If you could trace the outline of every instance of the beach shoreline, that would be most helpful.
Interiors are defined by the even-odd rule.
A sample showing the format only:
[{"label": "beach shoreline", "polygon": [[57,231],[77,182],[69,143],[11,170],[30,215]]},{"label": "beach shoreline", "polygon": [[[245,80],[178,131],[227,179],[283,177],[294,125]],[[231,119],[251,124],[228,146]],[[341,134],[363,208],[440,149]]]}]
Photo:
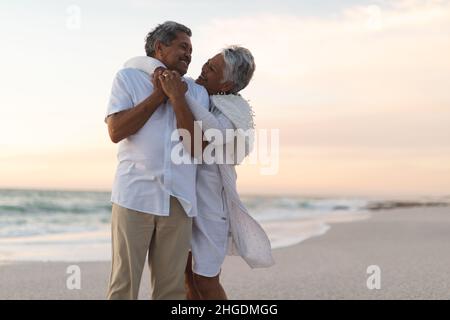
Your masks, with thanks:
[{"label": "beach shoreline", "polygon": [[[450,211],[448,207],[437,208],[411,208],[387,210],[381,210],[371,213],[370,219],[348,222],[332,223],[331,229],[323,235],[310,238],[298,244],[274,250],[275,266],[271,268],[251,270],[239,257],[227,257],[222,270],[221,279],[230,299],[432,299],[450,299],[450,274],[447,269],[450,264]],[[14,262],[0,263],[0,299],[105,299],[106,289],[110,266],[108,261],[94,262]],[[69,290],[66,285],[68,276],[67,268],[72,265],[79,265],[81,273],[81,290]],[[366,283],[371,274],[367,274],[367,268],[372,265],[378,266],[381,272],[381,288],[369,290]],[[143,276],[139,299],[149,299],[149,274],[146,266]]]}]

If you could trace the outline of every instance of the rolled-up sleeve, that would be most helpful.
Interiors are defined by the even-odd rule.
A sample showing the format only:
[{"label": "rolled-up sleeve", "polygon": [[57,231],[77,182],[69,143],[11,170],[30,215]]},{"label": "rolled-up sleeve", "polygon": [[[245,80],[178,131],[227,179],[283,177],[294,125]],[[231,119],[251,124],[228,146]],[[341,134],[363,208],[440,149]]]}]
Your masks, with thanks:
[{"label": "rolled-up sleeve", "polygon": [[116,75],[113,81],[111,92],[108,103],[107,110],[105,117],[105,123],[108,116],[115,113],[128,109],[133,107],[134,105],[130,91],[127,85],[126,79],[124,74],[122,70],[116,73]]}]

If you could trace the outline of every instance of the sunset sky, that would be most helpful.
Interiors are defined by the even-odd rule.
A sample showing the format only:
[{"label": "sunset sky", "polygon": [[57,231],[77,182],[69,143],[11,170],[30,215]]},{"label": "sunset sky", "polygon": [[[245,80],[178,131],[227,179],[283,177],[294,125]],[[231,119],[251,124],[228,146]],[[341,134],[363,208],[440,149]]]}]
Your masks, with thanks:
[{"label": "sunset sky", "polygon": [[450,1],[403,0],[381,1],[222,1],[161,1],[130,0],[124,1],[22,1],[0,2],[0,35],[2,40],[0,66],[1,109],[0,124],[0,188],[32,188],[109,190],[114,176],[116,146],[109,139],[103,119],[113,77],[128,58],[144,54],[144,36],[159,23],[172,20],[188,25],[192,29],[193,59],[187,75],[196,78],[204,61],[228,44],[241,44],[253,52],[257,66],[253,81],[241,94],[253,104],[258,129],[280,129],[279,171],[274,175],[261,175],[261,166],[245,165],[238,169],[239,190],[243,193],[267,193],[313,195],[450,195]]}]

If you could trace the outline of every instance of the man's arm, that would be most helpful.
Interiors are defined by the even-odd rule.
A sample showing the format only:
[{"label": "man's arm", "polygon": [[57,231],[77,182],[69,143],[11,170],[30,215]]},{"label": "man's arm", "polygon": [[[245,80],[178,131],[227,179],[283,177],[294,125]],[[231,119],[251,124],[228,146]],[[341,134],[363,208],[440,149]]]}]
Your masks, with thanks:
[{"label": "man's arm", "polygon": [[[197,124],[194,123],[195,119],[190,109],[184,96],[179,96],[175,98],[171,99],[171,102],[176,116],[178,129],[185,129],[189,131],[191,139],[190,144],[190,149],[189,151],[191,155],[196,157],[200,157],[202,155],[194,155],[195,151],[203,151],[207,144],[207,141],[202,141],[201,150],[195,150],[195,142],[196,144],[194,133],[194,128]],[[198,132],[202,132],[200,128],[197,128]]]},{"label": "man's arm", "polygon": [[[187,90],[187,84],[181,81],[181,77],[178,73],[171,71],[166,71],[167,76],[160,75],[159,78],[162,87],[164,91],[167,95],[173,107],[177,122],[177,128],[187,130],[190,134],[191,138],[190,145],[190,150],[188,150],[192,156],[194,156],[195,148],[194,133],[195,119],[188,105],[185,97],[185,93]],[[206,146],[202,146],[203,149]]]},{"label": "man's arm", "polygon": [[139,131],[149,119],[154,112],[161,104],[165,102],[166,97],[162,89],[156,88],[155,89],[150,96],[133,108],[122,111],[108,116],[107,121],[109,134],[112,142],[117,143]]}]

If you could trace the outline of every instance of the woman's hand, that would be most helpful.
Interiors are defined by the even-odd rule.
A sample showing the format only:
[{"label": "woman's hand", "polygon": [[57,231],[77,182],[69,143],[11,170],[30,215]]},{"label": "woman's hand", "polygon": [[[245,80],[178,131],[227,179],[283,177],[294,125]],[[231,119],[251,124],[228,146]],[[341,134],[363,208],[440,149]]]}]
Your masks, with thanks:
[{"label": "woman's hand", "polygon": [[175,100],[184,97],[187,90],[187,84],[181,80],[181,77],[179,73],[175,71],[166,70],[159,75],[159,79],[161,86],[163,90],[170,100]]}]

